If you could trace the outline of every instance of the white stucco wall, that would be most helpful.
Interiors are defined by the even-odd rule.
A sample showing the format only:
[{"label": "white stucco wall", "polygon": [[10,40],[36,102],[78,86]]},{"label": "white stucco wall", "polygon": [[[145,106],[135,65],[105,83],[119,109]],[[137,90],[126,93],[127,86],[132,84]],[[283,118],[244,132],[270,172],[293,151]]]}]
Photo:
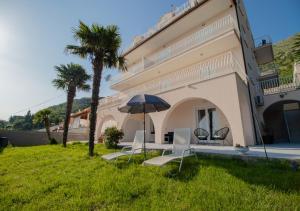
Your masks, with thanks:
[{"label": "white stucco wall", "polygon": [[[167,101],[171,105],[171,109],[162,112],[150,113],[150,115],[155,127],[155,143],[163,143],[164,139],[164,135],[168,127],[168,119],[176,107],[187,100],[192,99],[203,99],[213,104],[223,112],[225,118],[226,118],[230,128],[233,141],[233,145],[237,144],[244,145],[253,145],[255,142],[252,123],[250,120],[251,115],[250,110],[248,94],[246,85],[235,72],[228,75],[198,83],[193,85],[187,86],[163,93],[158,95]],[[99,137],[103,121],[109,116],[116,120],[118,128],[122,129],[125,119],[126,121],[127,114],[121,113],[117,110],[118,105],[104,109],[98,111],[98,116],[97,135]],[[174,120],[173,127],[178,127],[180,126],[178,122]],[[180,116],[180,112],[175,113]],[[190,120],[192,122],[194,118]]]},{"label": "white stucco wall", "polygon": [[[187,99],[187,101],[183,102],[176,106],[170,114],[165,121],[166,121],[165,128],[164,127],[165,133],[173,131],[174,131],[175,128],[191,128],[193,132],[197,127],[198,129],[197,122],[197,110],[200,109],[216,108],[218,119],[218,125],[214,125],[218,128],[215,129],[220,129],[224,127],[229,127],[230,129],[230,126],[222,112],[222,111],[213,104],[205,100],[201,99],[197,98],[199,99]],[[229,143],[232,143],[232,140],[231,131],[226,138]],[[196,143],[194,142],[198,139],[193,135],[192,136],[192,142]],[[204,129],[208,130],[208,128],[204,128]]]}]

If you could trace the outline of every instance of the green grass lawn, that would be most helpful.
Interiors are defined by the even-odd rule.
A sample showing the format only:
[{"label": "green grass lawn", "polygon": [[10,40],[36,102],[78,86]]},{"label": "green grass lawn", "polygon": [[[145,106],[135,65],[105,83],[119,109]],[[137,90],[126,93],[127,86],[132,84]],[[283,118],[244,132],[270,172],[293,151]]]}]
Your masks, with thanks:
[{"label": "green grass lawn", "polygon": [[88,145],[74,144],[65,149],[60,146],[46,146],[15,148],[7,148],[0,153],[0,210],[100,210],[104,209],[111,210],[300,210],[300,172],[293,172],[287,162],[246,161],[212,156],[199,156],[198,162],[195,158],[186,159],[181,174],[177,173],[178,165],[175,163],[162,168],[140,166],[143,157],[135,157],[134,162],[127,164],[125,158],[120,160],[115,164],[101,160],[100,155],[110,152],[101,145],[95,147],[96,156],[92,158],[87,157]]}]

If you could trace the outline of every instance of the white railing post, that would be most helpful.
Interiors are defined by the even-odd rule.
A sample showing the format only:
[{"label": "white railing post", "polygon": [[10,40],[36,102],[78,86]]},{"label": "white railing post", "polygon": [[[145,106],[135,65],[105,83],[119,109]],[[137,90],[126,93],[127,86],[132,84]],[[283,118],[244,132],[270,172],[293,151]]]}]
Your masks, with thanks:
[{"label": "white railing post", "polygon": [[[215,78],[233,72],[237,72],[241,77],[245,83],[244,76],[240,73],[242,72],[241,65],[239,65],[238,61],[231,52],[228,52],[216,57],[180,70],[168,74],[159,78],[154,79],[151,81],[145,82],[144,84],[136,86],[126,90],[125,95],[132,96],[138,93],[145,93],[158,94],[162,92],[168,91],[179,87]],[[102,105],[116,104],[120,101],[121,95],[116,95],[111,97],[105,98],[100,101]],[[264,87],[266,83],[259,84]]]},{"label": "white railing post", "polygon": [[283,77],[271,79],[266,80],[259,82],[259,86],[260,85],[262,89],[264,94],[272,94],[284,92],[294,90],[300,87],[298,87],[298,86],[293,80],[292,76],[286,76],[288,77]]},{"label": "white railing post", "polygon": [[[231,26],[236,27],[235,20],[230,16],[232,15],[228,15],[224,17],[193,33],[192,34],[165,48],[148,56],[143,56],[141,62],[135,65],[128,69],[128,72],[132,72],[133,75],[144,70],[152,66],[160,63],[166,60],[178,55],[184,51],[202,43],[209,39],[213,36],[217,36],[218,34],[223,32],[226,27]],[[125,73],[120,76],[112,80],[112,84],[120,82],[123,78],[124,79],[131,76]],[[217,63],[213,65],[218,65]]]}]

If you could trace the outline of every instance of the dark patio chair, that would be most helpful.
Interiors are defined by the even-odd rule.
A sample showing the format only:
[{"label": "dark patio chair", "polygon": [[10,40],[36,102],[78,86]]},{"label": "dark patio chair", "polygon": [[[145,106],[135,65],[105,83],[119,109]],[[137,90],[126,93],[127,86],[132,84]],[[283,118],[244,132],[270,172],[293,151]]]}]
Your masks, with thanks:
[{"label": "dark patio chair", "polygon": [[202,128],[196,128],[194,131],[194,135],[197,137],[198,141],[199,144],[201,141],[206,141],[208,139],[209,133],[208,131]]},{"label": "dark patio chair", "polygon": [[165,142],[169,143],[167,144],[172,144],[173,143],[174,133],[175,132],[169,132],[163,136],[165,136],[164,139],[165,137]]},{"label": "dark patio chair", "polygon": [[223,141],[223,146],[224,144],[224,142],[229,132],[229,128],[227,127],[223,127],[225,128],[222,128],[216,131],[215,132],[211,138],[213,140],[219,140]]}]

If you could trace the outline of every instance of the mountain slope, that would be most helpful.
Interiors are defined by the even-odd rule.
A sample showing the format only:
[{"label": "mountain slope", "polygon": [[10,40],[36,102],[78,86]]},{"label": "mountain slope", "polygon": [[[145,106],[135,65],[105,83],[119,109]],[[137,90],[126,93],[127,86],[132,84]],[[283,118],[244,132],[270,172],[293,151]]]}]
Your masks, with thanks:
[{"label": "mountain slope", "polygon": [[296,36],[299,36],[300,33],[298,33],[292,36],[273,45],[274,54],[275,58],[275,62],[278,66],[279,68],[279,72],[280,76],[284,77],[285,76],[292,75],[293,73],[293,66],[296,61],[296,57],[294,53],[294,47],[296,40]]},{"label": "mountain slope", "polygon": [[[51,117],[52,121],[50,122],[55,122],[56,124],[63,121],[64,119],[66,108],[66,102],[60,104],[48,107],[47,109],[51,110],[52,114]],[[90,98],[82,98],[78,99],[74,99],[73,105],[72,112],[76,112],[79,110],[85,109],[86,108],[90,106]]]}]

